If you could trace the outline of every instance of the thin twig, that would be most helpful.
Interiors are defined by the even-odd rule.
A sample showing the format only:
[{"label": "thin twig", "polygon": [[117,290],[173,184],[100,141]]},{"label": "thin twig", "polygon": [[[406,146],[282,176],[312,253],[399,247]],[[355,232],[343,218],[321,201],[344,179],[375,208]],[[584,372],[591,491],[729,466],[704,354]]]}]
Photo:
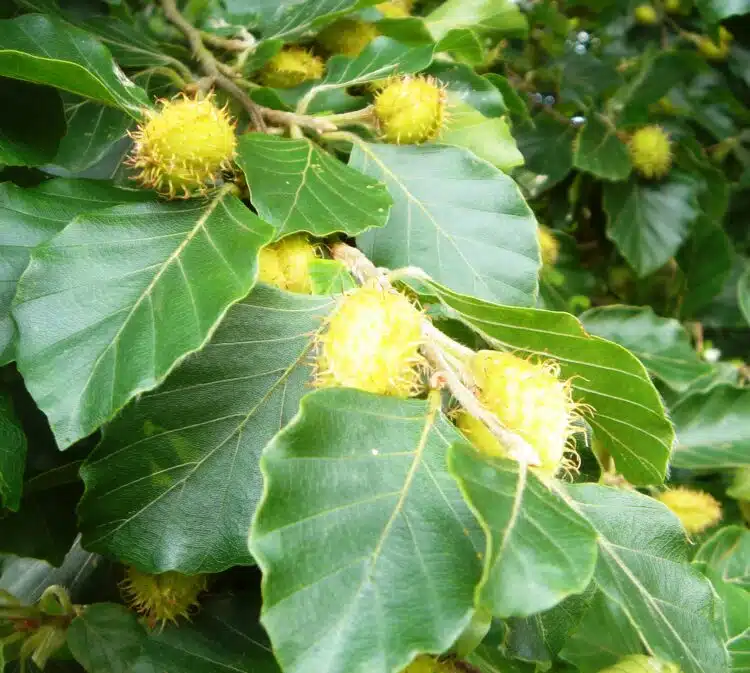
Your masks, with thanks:
[{"label": "thin twig", "polygon": [[[523,438],[502,426],[497,416],[483,406],[464,381],[471,379],[468,371],[457,371],[455,360],[447,355],[452,351],[468,356],[472,353],[471,349],[457,343],[435,328],[429,319],[424,317],[422,327],[424,340],[422,351],[435,372],[440,376],[453,396],[465,410],[475,418],[481,421],[500,442],[506,450],[509,457],[527,465],[536,466],[541,463],[539,455]],[[386,289],[392,289],[387,270],[376,267],[360,250],[341,242],[330,245],[332,256],[346,265],[350,271],[360,283],[373,279]]]},{"label": "thin twig", "polygon": [[189,43],[193,54],[200,64],[205,74],[213,78],[216,84],[226,91],[242,104],[249,114],[253,124],[259,131],[265,131],[266,128],[261,108],[234,82],[228,77],[222,73],[214,56],[204,45],[202,36],[200,31],[190,24],[180,12],[174,0],[161,0],[162,7],[166,18],[182,31]]}]

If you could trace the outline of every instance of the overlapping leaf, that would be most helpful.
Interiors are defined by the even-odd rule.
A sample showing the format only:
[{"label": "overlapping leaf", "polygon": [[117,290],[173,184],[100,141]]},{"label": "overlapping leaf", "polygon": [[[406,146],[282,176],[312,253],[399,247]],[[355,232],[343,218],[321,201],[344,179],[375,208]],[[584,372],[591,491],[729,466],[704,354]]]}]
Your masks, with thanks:
[{"label": "overlapping leaf", "polygon": [[605,180],[618,181],[626,179],[630,173],[632,167],[627,148],[623,142],[618,138],[617,131],[611,123],[607,123],[597,116],[592,116],[580,131],[574,144],[573,163],[575,167]]},{"label": "overlapping leaf", "polygon": [[689,336],[683,326],[676,320],[656,316],[650,307],[641,308],[621,306],[595,308],[581,315],[580,319],[585,329],[590,333],[617,343],[627,348],[640,359],[652,375],[662,380],[675,390],[682,391],[688,388],[696,379],[711,373],[713,367],[698,355],[692,346]]},{"label": "overlapping leaf", "polygon": [[152,200],[152,196],[145,192],[137,192],[118,189],[107,184],[92,181],[56,179],[43,183],[37,187],[25,189],[9,183],[0,184],[0,247],[4,263],[0,272],[0,365],[15,358],[16,328],[10,314],[11,304],[16,292],[16,283],[27,265],[33,248],[43,243],[63,229],[73,218],[84,212],[97,210],[132,201]]},{"label": "overlapping leaf", "polygon": [[128,79],[115,63],[106,48],[87,32],[73,26],[54,16],[38,14],[26,14],[13,19],[0,21],[0,74],[56,87],[120,108],[137,118],[141,109],[149,104],[145,92]]},{"label": "overlapping leaf", "polygon": [[[360,0],[303,0],[295,3],[276,3],[275,11],[269,15],[267,23],[262,27],[264,39],[282,39],[289,40],[295,36],[316,28],[329,21],[336,16],[344,14],[355,8]],[[264,9],[264,13],[268,14],[268,9]]]},{"label": "overlapping leaf", "polygon": [[697,566],[726,583],[750,591],[750,531],[740,526],[735,525],[722,528],[703,543],[693,559]]},{"label": "overlapping leaf", "polygon": [[688,236],[692,225],[699,217],[698,195],[703,187],[692,176],[674,171],[666,181],[650,184],[632,178],[628,182],[607,184],[604,188],[604,207],[608,216],[607,235],[616,245],[623,256],[640,276],[645,276],[658,270],[674,255]]},{"label": "overlapping leaf", "polygon": [[497,617],[528,616],[553,607],[569,595],[582,592],[591,581],[597,554],[594,529],[561,498],[555,494],[526,467],[515,461],[504,459],[489,460],[467,445],[457,444],[450,449],[448,461],[450,471],[456,478],[466,499],[482,524],[487,540],[484,573],[477,590],[477,604]]},{"label": "overlapping leaf", "polygon": [[601,445],[616,459],[618,470],[633,484],[655,484],[663,481],[675,432],[666,416],[662,402],[645,369],[635,356],[617,344],[586,334],[580,323],[571,314],[496,305],[452,292],[441,286],[429,284],[453,315],[473,328],[492,346],[555,360],[560,364],[562,377],[572,379],[575,400],[590,406],[593,411],[586,418]]},{"label": "overlapping leaf", "polygon": [[748,324],[750,325],[750,268],[741,276],[738,286],[738,293],[740,310],[741,310]]},{"label": "overlapping leaf", "polygon": [[205,202],[127,204],[77,217],[61,234],[34,251],[28,268],[19,282],[13,314],[19,329],[18,364],[33,398],[48,417],[61,449],[94,431],[124,406],[133,396],[158,385],[181,358],[202,346],[230,305],[248,293],[256,278],[258,249],[272,238],[272,228],[224,190]]},{"label": "overlapping leaf", "polygon": [[251,199],[260,216],[275,226],[277,238],[302,230],[321,237],[340,231],[352,237],[372,227],[381,227],[386,223],[392,201],[384,185],[352,169],[308,139],[285,139],[257,133],[241,136],[238,153],[238,162],[245,174],[250,187]]},{"label": "overlapping leaf", "polygon": [[599,556],[594,580],[607,599],[622,609],[633,628],[638,632],[647,651],[664,660],[677,664],[683,673],[725,673],[729,670],[726,651],[715,622],[717,607],[713,590],[709,582],[687,563],[687,545],[680,522],[668,509],[653,499],[636,493],[590,484],[570,486],[568,492],[578,504],[581,512],[598,532]]},{"label": "overlapping leaf", "polygon": [[565,178],[573,166],[573,151],[572,147],[576,132],[575,127],[541,111],[533,120],[516,130],[516,136],[519,147],[526,161],[526,167],[536,173],[547,178],[545,185],[550,186]]},{"label": "overlapping leaf", "polygon": [[350,389],[326,389],[304,397],[298,417],[265,449],[262,464],[265,481],[264,499],[256,515],[250,535],[250,547],[264,573],[262,622],[269,634],[281,666],[287,673],[364,671],[386,673],[402,669],[418,651],[441,652],[449,648],[471,619],[474,588],[481,574],[472,536],[475,523],[445,465],[445,451],[459,436],[433,402],[382,397]]},{"label": "overlapping leaf", "polygon": [[713,470],[750,466],[750,389],[720,384],[707,391],[693,394],[679,400],[670,410],[677,433],[677,442],[673,459],[674,465],[682,468]]},{"label": "overlapping leaf", "polygon": [[451,30],[459,28],[471,28],[482,34],[502,35],[508,37],[524,37],[529,29],[526,19],[515,2],[511,0],[448,0],[436,9],[426,17],[426,22],[430,31],[436,39],[441,38]]},{"label": "overlapping leaf", "polygon": [[207,346],[180,366],[157,391],[143,396],[106,427],[103,440],[81,470],[87,489],[78,512],[86,548],[117,557],[152,572],[176,570],[187,573],[216,572],[235,565],[251,563],[246,541],[250,520],[261,493],[261,478],[258,463],[262,448],[296,411],[299,400],[306,390],[311,371],[307,358],[313,333],[321,327],[323,317],[332,307],[332,299],[289,294],[266,286],[257,286],[249,296],[231,308]]},{"label": "overlapping leaf", "polygon": [[10,395],[5,391],[0,391],[0,512],[4,507],[14,511],[19,510],[27,446],[26,437],[14,410]]},{"label": "overlapping leaf", "polygon": [[512,305],[531,305],[535,300],[539,262],[535,219],[514,182],[495,167],[477,158],[467,150],[438,145],[398,146],[358,143],[353,150],[349,165],[386,183],[394,202],[388,222],[382,229],[368,231],[358,238],[358,245],[374,263],[392,268],[417,266],[456,291]]}]

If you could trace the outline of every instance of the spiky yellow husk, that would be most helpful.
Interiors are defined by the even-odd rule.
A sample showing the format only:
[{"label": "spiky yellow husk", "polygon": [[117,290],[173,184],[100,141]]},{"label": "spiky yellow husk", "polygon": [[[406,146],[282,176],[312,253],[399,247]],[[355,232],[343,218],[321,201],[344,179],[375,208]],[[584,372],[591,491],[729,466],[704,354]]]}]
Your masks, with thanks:
[{"label": "spiky yellow husk", "polygon": [[349,56],[357,56],[379,34],[377,29],[373,24],[352,18],[343,18],[331,24],[321,31],[317,37],[318,43],[327,51],[332,54],[341,54]]},{"label": "spiky yellow husk", "polygon": [[[570,382],[559,379],[559,366],[551,361],[536,363],[507,352],[479,351],[471,360],[470,369],[478,390],[477,396],[481,403],[496,415],[502,425],[525,440],[537,454],[540,463],[536,468],[541,475],[552,476],[572,463],[565,453],[572,453],[571,442],[578,416],[576,403],[572,399]],[[506,457],[507,450],[482,422],[462,410],[456,416],[457,425],[478,449],[490,455]]]},{"label": "spiky yellow husk", "polygon": [[724,27],[720,25],[719,32],[719,40],[718,44],[706,36],[694,36],[693,40],[701,53],[709,60],[720,61],[726,59],[729,53],[731,43],[734,38],[732,34]]},{"label": "spiky yellow husk", "polygon": [[236,150],[236,138],[233,124],[225,108],[219,108],[214,104],[212,95],[200,99],[183,96],[171,100],[161,100],[159,111],[146,111],[146,122],[142,124],[131,135],[135,143],[128,163],[141,171],[134,177],[144,185],[172,198],[178,195],[187,198],[197,192],[205,193],[207,187],[215,184],[222,170],[229,169]]},{"label": "spiky yellow husk", "polygon": [[434,78],[421,76],[394,77],[380,90],[375,99],[374,110],[383,138],[387,142],[399,144],[418,144],[437,137],[443,125],[445,117],[446,99],[445,91]]},{"label": "spiky yellow husk", "polygon": [[558,258],[559,254],[560,246],[559,242],[548,227],[540,225],[537,231],[537,237],[539,242],[542,260],[544,266],[554,266]]},{"label": "spiky yellow husk", "polygon": [[667,506],[680,520],[688,534],[698,534],[711,527],[720,521],[722,516],[721,504],[708,493],[683,487],[679,487],[662,492],[656,498]]},{"label": "spiky yellow husk", "polygon": [[186,576],[180,573],[171,571],[156,575],[144,573],[131,566],[126,569],[126,576],[121,586],[124,596],[129,606],[144,616],[151,627],[161,623],[162,626],[168,622],[176,623],[179,617],[188,617],[191,611],[199,605],[198,595],[207,588],[207,580],[205,575]]},{"label": "spiky yellow husk", "polygon": [[326,328],[318,340],[315,385],[322,387],[349,387],[389,396],[408,397],[418,392],[423,360],[419,350],[422,340],[422,314],[405,295],[394,291],[385,290],[372,282],[345,295],[328,319]]},{"label": "spiky yellow husk", "polygon": [[456,668],[451,660],[440,660],[432,656],[426,655],[420,655],[415,658],[413,662],[403,669],[402,673],[455,673]]},{"label": "spiky yellow husk", "polygon": [[630,655],[625,657],[612,666],[600,671],[600,673],[681,673],[679,666],[664,662],[657,658],[644,655]]},{"label": "spiky yellow husk", "polygon": [[637,130],[630,139],[628,147],[632,162],[636,170],[648,179],[658,179],[663,177],[669,172],[672,162],[671,145],[669,137],[663,129],[656,125],[650,125]]},{"label": "spiky yellow husk", "polygon": [[376,7],[385,18],[404,18],[410,16],[411,4],[405,0],[392,0],[389,2],[385,2],[377,4]]},{"label": "spiky yellow husk", "polygon": [[261,82],[267,86],[277,88],[287,88],[296,86],[306,81],[322,78],[325,67],[323,60],[309,51],[300,47],[287,47],[270,59],[261,72]]},{"label": "spiky yellow husk", "polygon": [[312,294],[312,281],[309,268],[311,262],[317,258],[316,249],[305,234],[297,234],[285,238],[261,249],[259,257],[259,280],[292,292]]},{"label": "spiky yellow husk", "polygon": [[635,20],[642,25],[654,25],[658,23],[658,15],[654,7],[649,4],[643,4],[635,7],[634,14]]}]

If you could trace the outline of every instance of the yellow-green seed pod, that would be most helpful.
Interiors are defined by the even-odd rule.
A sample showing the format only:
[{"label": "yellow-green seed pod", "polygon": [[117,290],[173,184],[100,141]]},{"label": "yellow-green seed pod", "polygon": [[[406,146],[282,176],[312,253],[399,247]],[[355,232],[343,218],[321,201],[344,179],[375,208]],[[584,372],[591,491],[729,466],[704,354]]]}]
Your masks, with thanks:
[{"label": "yellow-green seed pod", "polygon": [[187,576],[180,573],[171,571],[155,575],[141,572],[130,565],[126,571],[126,576],[121,586],[125,599],[129,606],[144,616],[151,627],[169,622],[176,623],[179,618],[186,618],[199,604],[198,595],[207,588],[206,575]]},{"label": "yellow-green seed pod", "polygon": [[285,238],[261,249],[259,257],[259,281],[274,285],[291,292],[312,294],[312,281],[310,273],[310,265],[317,257],[316,249],[305,234],[296,234]]},{"label": "yellow-green seed pod", "polygon": [[634,11],[634,17],[637,23],[644,25],[656,25],[659,21],[658,15],[654,7],[649,4],[643,4],[636,7]]},{"label": "yellow-green seed pod", "polygon": [[[495,414],[502,425],[525,440],[538,455],[540,463],[535,469],[544,476],[553,476],[567,465],[566,453],[572,453],[571,440],[576,431],[577,406],[572,398],[570,381],[560,380],[558,364],[551,362],[535,363],[507,352],[478,351],[470,363],[471,372],[478,389],[477,397],[486,408]],[[479,450],[489,455],[506,457],[506,449],[482,422],[463,410],[456,415],[456,424]]]},{"label": "yellow-green seed pod", "polygon": [[376,5],[376,9],[380,11],[384,18],[404,18],[410,16],[411,4],[405,0],[392,0],[389,2],[383,2]]},{"label": "yellow-green seed pod", "polygon": [[699,490],[695,490],[683,487],[678,487],[659,494],[656,498],[668,507],[680,520],[689,535],[697,534],[717,524],[722,518],[721,504],[709,494]]},{"label": "yellow-green seed pod", "polygon": [[660,127],[656,125],[650,125],[640,129],[633,134],[628,144],[629,151],[633,165],[640,174],[649,179],[661,179],[669,172],[672,162],[671,145],[668,134]]},{"label": "yellow-green seed pod", "polygon": [[266,86],[277,88],[290,88],[311,80],[320,79],[323,75],[325,67],[322,59],[309,51],[300,47],[289,47],[282,50],[269,60],[261,72],[261,82]]},{"label": "yellow-green seed pod", "polygon": [[399,78],[392,78],[381,88],[375,99],[374,110],[383,138],[386,142],[398,144],[418,144],[436,138],[439,134],[445,120],[446,104],[446,96],[444,91],[433,78],[420,76],[406,76]]},{"label": "yellow-green seed pod", "polygon": [[423,359],[419,350],[422,340],[422,314],[405,295],[398,292],[386,290],[374,283],[369,283],[344,295],[328,319],[326,327],[318,339],[315,385],[319,387],[349,387],[389,396],[408,397],[419,392]]},{"label": "yellow-green seed pod", "polygon": [[732,34],[724,27],[720,25],[719,32],[719,42],[717,43],[706,36],[693,36],[693,40],[701,53],[708,59],[714,61],[722,61],[728,56],[731,44],[734,38]]},{"label": "yellow-green seed pod", "polygon": [[132,134],[135,144],[128,163],[140,171],[136,177],[143,185],[171,198],[180,195],[186,199],[195,193],[204,193],[208,188],[216,183],[222,171],[230,168],[236,147],[236,138],[233,124],[224,108],[219,108],[214,104],[212,95],[197,100],[183,96],[173,100],[163,101],[159,110],[146,112],[147,120]]},{"label": "yellow-green seed pod", "polygon": [[451,660],[440,660],[435,657],[428,655],[418,655],[413,662],[403,669],[402,673],[455,673],[457,669]]},{"label": "yellow-green seed pod", "polygon": [[373,24],[352,18],[343,18],[331,24],[321,31],[317,37],[317,42],[328,52],[332,54],[341,54],[349,56],[357,56],[379,34],[377,29]]}]

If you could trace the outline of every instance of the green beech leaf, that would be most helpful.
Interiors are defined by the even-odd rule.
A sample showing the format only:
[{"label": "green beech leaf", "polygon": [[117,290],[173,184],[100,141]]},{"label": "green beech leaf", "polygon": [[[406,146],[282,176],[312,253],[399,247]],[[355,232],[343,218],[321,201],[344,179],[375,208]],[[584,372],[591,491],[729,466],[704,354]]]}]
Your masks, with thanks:
[{"label": "green beech leaf", "polygon": [[630,173],[632,166],[627,147],[617,136],[617,129],[609,123],[604,122],[599,116],[592,115],[580,131],[574,143],[573,163],[576,168],[608,181],[620,181],[626,179]]},{"label": "green beech leaf", "polygon": [[[495,118],[504,115],[507,111],[504,96],[498,89],[489,76],[480,76],[471,68],[464,64],[439,61],[435,61],[426,72],[434,77],[449,91],[450,103],[461,102],[478,111],[485,117]],[[454,122],[452,109],[446,121],[448,128]]]},{"label": "green beech leaf", "polygon": [[502,96],[505,105],[510,113],[522,120],[526,120],[530,119],[529,111],[527,104],[520,94],[511,84],[507,78],[496,73],[488,73],[483,77],[498,89]]},{"label": "green beech leaf", "polygon": [[141,201],[154,198],[146,192],[138,192],[115,188],[108,184],[95,181],[54,179],[33,188],[25,189],[9,183],[0,184],[0,249],[3,259],[3,265],[0,269],[0,365],[12,360],[15,356],[16,327],[10,313],[18,279],[26,268],[32,250],[59,232],[75,217],[83,212],[106,208],[129,201]]},{"label": "green beech leaf", "polygon": [[537,174],[547,176],[546,185],[550,186],[564,179],[573,167],[573,152],[572,147],[576,132],[575,127],[556,118],[544,112],[540,112],[529,122],[515,130],[515,135],[520,149],[525,159],[527,168]]},{"label": "green beech leaf", "polygon": [[313,334],[321,328],[323,318],[333,307],[332,299],[291,294],[259,284],[250,295],[230,309],[209,343],[198,353],[184,362],[159,389],[140,398],[104,429],[104,438],[80,471],[87,489],[78,511],[85,548],[116,557],[152,573],[175,569],[184,573],[215,572],[252,561],[247,549],[247,530],[262,488],[258,460],[263,447],[296,412],[298,401],[308,389],[311,369],[308,359]]},{"label": "green beech leaf", "polygon": [[696,4],[700,12],[707,21],[711,23],[717,23],[732,16],[742,15],[750,13],[750,0],[697,0]]},{"label": "green beech leaf", "polygon": [[625,610],[617,603],[608,599],[602,591],[597,591],[588,609],[577,627],[570,635],[560,653],[562,658],[574,664],[581,673],[598,673],[608,667],[614,665],[622,658],[630,654],[638,654],[642,652],[642,646],[636,627],[631,623]]},{"label": "green beech leaf", "polygon": [[106,48],[87,32],[71,25],[54,16],[38,14],[26,14],[13,19],[0,21],[0,74],[15,78],[49,85],[123,109],[137,119],[142,108],[150,104],[144,91],[129,80],[115,63]]},{"label": "green beech leaf", "polygon": [[684,397],[671,407],[670,412],[677,431],[677,442],[672,462],[677,467],[696,469],[716,470],[750,466],[750,389],[728,385],[718,385],[705,392]]},{"label": "green beech leaf", "polygon": [[386,78],[395,73],[406,74],[420,71],[430,65],[433,55],[434,46],[421,44],[405,44],[382,35],[374,40],[356,57],[340,55],[333,56],[327,63],[325,77],[313,88],[316,93],[330,89],[348,87]]},{"label": "green beech leaf", "polygon": [[535,673],[537,669],[535,665],[515,659],[506,654],[506,649],[508,634],[507,626],[501,620],[494,620],[488,633],[482,642],[468,657],[468,662],[474,666],[482,673]]},{"label": "green beech leaf", "polygon": [[184,673],[188,671],[195,673],[281,673],[262,629],[259,624],[253,596],[240,593],[234,596],[221,596],[213,598],[202,604],[200,612],[188,622],[168,626],[162,630],[157,629],[149,631],[142,654],[129,673]]},{"label": "green beech leaf", "polygon": [[437,140],[438,143],[466,148],[480,158],[485,160],[506,173],[515,167],[523,164],[524,159],[517,147],[507,123],[504,119],[486,117],[476,109],[463,101],[455,94],[449,94],[449,120],[444,126]]},{"label": "green beech leaf", "polygon": [[701,545],[693,560],[698,567],[729,584],[750,591],[750,530],[734,525],[720,529]]},{"label": "green beech leaf", "polygon": [[604,207],[608,217],[607,235],[615,244],[622,255],[640,276],[646,276],[658,270],[674,255],[688,236],[692,226],[699,216],[698,195],[702,186],[690,175],[673,171],[663,182],[647,183],[633,177],[626,183],[604,184]]},{"label": "green beech leaf", "polygon": [[80,173],[103,159],[112,148],[126,138],[128,129],[132,127],[133,121],[127,114],[117,109],[75,96],[69,95],[65,107],[67,126],[67,132],[60,142],[56,155],[48,162],[65,169],[71,173]]},{"label": "green beech leaf", "polygon": [[50,162],[56,154],[61,137],[65,134],[65,120],[59,95],[56,90],[26,82],[0,77],[0,164],[15,166],[38,166]]},{"label": "green beech leaf", "polygon": [[11,396],[5,391],[0,390],[0,509],[4,507],[16,512],[20,505],[27,444],[25,433],[14,410]]},{"label": "green beech leaf", "polygon": [[310,274],[312,287],[312,294],[319,295],[339,295],[358,286],[356,282],[346,267],[346,266],[336,260],[322,259],[315,259],[309,265],[308,269]]},{"label": "green beech leaf", "polygon": [[88,673],[130,673],[133,665],[140,655],[147,638],[146,632],[134,613],[123,606],[110,603],[96,603],[85,608],[84,612],[72,621],[67,631],[67,644],[72,654]]},{"label": "green beech leaf", "polygon": [[469,28],[458,28],[450,30],[444,34],[436,44],[436,51],[441,52],[446,52],[454,56],[461,61],[473,64],[480,64],[485,56],[485,50],[482,42],[482,38],[473,30]]},{"label": "green beech leaf", "polygon": [[700,216],[693,228],[690,237],[680,250],[676,259],[685,278],[686,287],[680,308],[682,317],[691,317],[698,311],[706,306],[722,289],[732,271],[734,253],[731,241],[723,229],[704,216]]},{"label": "green beech leaf", "polygon": [[367,671],[371,673],[391,673],[404,667],[418,651],[441,653],[451,646],[471,620],[474,588],[481,574],[471,534],[476,525],[444,463],[447,448],[460,437],[433,401],[395,399],[348,389],[324,389],[304,397],[297,418],[265,448],[261,464],[265,482],[263,501],[254,517],[249,547],[264,573],[262,622],[270,636],[277,658],[286,673]]},{"label": "green beech leaf", "polygon": [[250,187],[252,202],[261,217],[274,225],[279,238],[295,232],[305,231],[322,238],[338,231],[353,236],[373,227],[381,227],[386,223],[392,200],[385,186],[349,167],[308,139],[285,139],[258,133],[249,133],[241,136],[238,151],[238,163],[244,172]]},{"label": "green beech leaf", "polygon": [[447,0],[425,18],[428,27],[434,38],[439,39],[446,35],[448,31],[459,28],[471,28],[484,35],[489,34],[496,36],[515,37],[525,37],[528,30],[527,20],[516,3],[511,0]]},{"label": "green beech leaf", "polygon": [[687,563],[687,542],[678,519],[658,501],[640,494],[592,484],[568,486],[567,491],[576,502],[581,512],[598,532],[599,556],[594,580],[607,599],[623,609],[629,622],[640,635],[643,645],[656,656],[678,665],[683,673],[728,673],[727,654],[715,624],[716,600],[710,583]]},{"label": "green beech leaf", "polygon": [[575,400],[591,407],[592,413],[585,417],[602,446],[615,458],[618,470],[630,483],[641,485],[662,483],[675,435],[659,396],[644,367],[636,357],[619,345],[586,333],[578,320],[570,314],[533,309],[502,306],[460,295],[430,281],[429,286],[434,290],[443,304],[451,310],[451,314],[475,330],[491,347],[553,359],[560,363],[562,377],[571,379]]},{"label": "green beech leaf", "polygon": [[358,143],[351,152],[350,165],[386,183],[394,202],[387,225],[381,229],[368,231],[358,238],[358,245],[375,264],[395,268],[409,266],[420,267],[437,280],[457,291],[513,305],[529,305],[535,302],[539,262],[535,220],[513,180],[488,163],[478,159],[468,150],[437,145],[401,146]]},{"label": "green beech leaf", "polygon": [[740,309],[749,325],[750,325],[750,266],[741,277],[738,286],[738,296]]},{"label": "green beech leaf", "polygon": [[613,306],[592,309],[582,314],[579,318],[587,332],[620,344],[635,354],[643,363],[652,375],[660,379],[677,391],[684,391],[697,379],[712,372],[712,365],[701,358],[693,348],[688,333],[678,321],[657,316],[650,307],[641,308],[622,306]]},{"label": "green beech leaf", "polygon": [[707,574],[722,602],[722,611],[724,631],[726,645],[730,655],[732,673],[746,673],[750,668],[750,592],[724,582],[720,578]]},{"label": "green beech leaf", "polygon": [[[284,2],[275,4],[275,9],[262,29],[264,40],[282,38],[288,41],[295,36],[320,27],[334,18],[349,12],[358,4],[360,0],[303,0],[294,3]],[[264,9],[263,13],[268,15],[268,9]]]},{"label": "green beech leaf", "polygon": [[13,314],[19,329],[18,366],[34,399],[47,415],[61,449],[88,435],[119,411],[132,397],[158,385],[181,358],[202,347],[230,305],[248,293],[256,278],[258,249],[270,240],[273,229],[224,189],[208,200],[195,200],[185,203],[155,203],[129,204],[79,216],[59,235],[34,251],[28,268],[20,280]]},{"label": "green beech leaf", "polygon": [[563,500],[555,494],[526,467],[513,460],[487,458],[470,446],[459,444],[453,446],[448,455],[449,469],[456,478],[464,496],[483,527],[487,541],[483,577],[477,589],[477,604],[497,617],[528,616],[553,607],[569,595],[582,592],[588,585],[593,575],[597,552],[594,529]]}]

